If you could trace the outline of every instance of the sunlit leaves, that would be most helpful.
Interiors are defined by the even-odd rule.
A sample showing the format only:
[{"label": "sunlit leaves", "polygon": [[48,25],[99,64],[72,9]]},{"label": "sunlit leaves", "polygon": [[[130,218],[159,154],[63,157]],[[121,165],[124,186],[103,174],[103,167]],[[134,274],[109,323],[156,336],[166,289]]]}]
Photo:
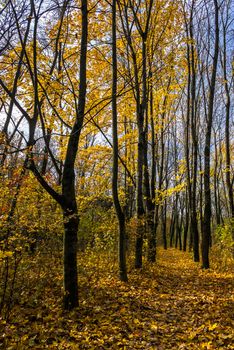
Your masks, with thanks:
[{"label": "sunlit leaves", "polygon": [[[198,349],[215,350],[219,348],[227,350],[233,348],[232,295],[232,289],[233,281],[230,274],[212,271],[208,272],[202,270],[192,262],[189,256],[174,250],[163,252],[160,248],[159,255],[159,261],[156,266],[148,265],[140,272],[131,271],[129,275],[129,284],[123,284],[114,277],[117,267],[115,261],[110,253],[95,253],[90,250],[80,256],[81,262],[79,274],[81,283],[81,302],[80,309],[68,314],[59,311],[60,268],[55,259],[50,265],[46,258],[38,255],[38,264],[33,264],[25,261],[31,268],[28,280],[28,285],[35,289],[33,296],[28,289],[22,291],[21,298],[24,308],[20,312],[17,305],[13,314],[14,318],[9,325],[1,321],[4,337],[0,339],[9,347],[17,343],[26,348],[30,346],[40,349],[46,348],[55,349],[76,349],[78,341],[80,349],[121,349],[125,347],[129,349],[187,349],[191,350]],[[42,268],[39,264],[44,260],[48,270]],[[46,294],[47,302],[43,301]],[[37,275],[41,277],[40,282]]]}]

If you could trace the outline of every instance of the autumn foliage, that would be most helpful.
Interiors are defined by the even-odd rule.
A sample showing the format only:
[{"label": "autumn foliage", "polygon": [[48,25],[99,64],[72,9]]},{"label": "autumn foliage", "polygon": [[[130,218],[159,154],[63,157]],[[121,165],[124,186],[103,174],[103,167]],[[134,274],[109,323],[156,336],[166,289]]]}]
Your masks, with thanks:
[{"label": "autumn foliage", "polygon": [[100,0],[10,1],[0,3],[0,283],[0,348],[7,349],[168,349],[233,349],[233,267],[234,245],[233,93],[233,1],[159,0]]}]

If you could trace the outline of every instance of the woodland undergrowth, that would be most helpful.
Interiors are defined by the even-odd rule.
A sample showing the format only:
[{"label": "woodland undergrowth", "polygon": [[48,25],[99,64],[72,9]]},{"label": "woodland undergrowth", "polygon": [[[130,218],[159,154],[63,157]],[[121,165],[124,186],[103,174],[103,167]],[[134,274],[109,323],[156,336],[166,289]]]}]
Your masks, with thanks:
[{"label": "woodland undergrowth", "polygon": [[60,255],[36,253],[33,257],[28,255],[18,271],[17,284],[14,299],[14,304],[8,321],[0,319],[0,349],[98,349],[124,349],[128,350],[143,349],[174,350],[191,349],[234,349],[234,325],[233,314],[234,298],[233,291],[234,283],[231,263],[221,270],[213,269],[203,271],[198,263],[194,263],[189,253],[184,253],[174,249],[158,249],[157,264],[151,265],[145,262],[143,270],[136,270],[132,268],[133,262],[129,256],[129,283],[123,283],[118,280],[116,258],[113,254],[88,251],[79,255],[79,265],[80,307],[70,313],[63,312],[61,308],[62,300],[62,261]]}]

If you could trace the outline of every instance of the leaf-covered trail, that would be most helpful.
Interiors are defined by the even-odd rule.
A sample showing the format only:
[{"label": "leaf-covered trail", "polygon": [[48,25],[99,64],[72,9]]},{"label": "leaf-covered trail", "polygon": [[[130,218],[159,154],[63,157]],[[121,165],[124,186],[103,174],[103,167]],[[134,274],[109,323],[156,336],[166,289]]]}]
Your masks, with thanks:
[{"label": "leaf-covered trail", "polygon": [[[157,274],[158,287],[154,294],[158,299],[156,302],[156,307],[158,311],[156,318],[158,326],[158,333],[163,335],[168,341],[169,345],[161,345],[162,349],[172,348],[177,349],[234,349],[234,320],[233,316],[234,308],[234,292],[233,275],[229,274],[219,274],[212,271],[202,271],[199,264],[195,264],[188,255],[176,250],[168,250],[167,252],[163,251],[159,260],[159,266]],[[159,341],[156,345],[160,345]]]},{"label": "leaf-covered trail", "polygon": [[[158,262],[155,266],[146,266],[143,271],[131,275],[129,286],[122,286],[119,282],[116,287],[113,280],[102,293],[106,295],[101,310],[98,306],[95,311],[99,330],[104,336],[106,342],[103,348],[109,344],[110,349],[120,348],[131,349],[210,349],[234,349],[234,328],[233,309],[234,303],[233,295],[234,287],[232,274],[219,274],[212,271],[202,271],[200,265],[194,263],[189,255],[173,249],[166,251],[160,250]],[[98,288],[103,288],[104,284]]]},{"label": "leaf-covered trail", "polygon": [[[158,255],[158,262],[153,265],[145,264],[142,271],[133,270],[129,272],[129,283],[123,284],[114,277],[116,273],[116,265],[110,257],[102,257],[87,253],[79,262],[84,264],[80,271],[80,308],[69,314],[65,314],[60,311],[59,287],[61,283],[61,271],[58,267],[50,272],[50,276],[43,272],[41,283],[45,282],[41,296],[37,295],[37,303],[32,299],[31,306],[26,306],[22,309],[15,309],[11,325],[5,325],[3,349],[110,349],[124,349],[128,350],[143,349],[159,350],[200,349],[234,349],[234,323],[233,316],[234,312],[233,277],[232,273],[218,273],[212,270],[208,271],[201,270],[200,265],[193,262],[190,255],[173,249],[166,251],[160,249]],[[51,273],[55,274],[51,280]],[[53,282],[53,289],[49,282]]]}]

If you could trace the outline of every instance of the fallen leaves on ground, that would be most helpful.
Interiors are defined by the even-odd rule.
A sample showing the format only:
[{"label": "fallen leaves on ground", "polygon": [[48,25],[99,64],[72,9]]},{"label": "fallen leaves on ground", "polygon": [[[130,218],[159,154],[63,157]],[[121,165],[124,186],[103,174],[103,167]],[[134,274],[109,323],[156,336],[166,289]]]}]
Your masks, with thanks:
[{"label": "fallen leaves on ground", "polygon": [[[80,307],[70,313],[61,312],[61,263],[48,260],[47,264],[41,260],[35,263],[35,270],[31,267],[27,272],[28,287],[35,286],[31,290],[23,289],[17,305],[13,309],[10,322],[1,321],[1,333],[0,348],[9,350],[20,349],[101,349],[121,349],[132,350],[139,349],[176,350],[205,349],[210,350],[234,349],[234,315],[233,273],[227,271],[222,273],[212,270],[203,271],[198,264],[193,262],[190,255],[173,249],[164,250],[160,249],[158,255],[158,260],[156,264],[145,264],[143,269],[137,271],[133,269],[129,271],[129,283],[118,282],[116,264],[112,256],[107,254],[97,255],[88,252],[80,257],[79,263],[82,267],[79,272],[80,294]],[[37,265],[43,263],[45,267],[38,273]]]}]

